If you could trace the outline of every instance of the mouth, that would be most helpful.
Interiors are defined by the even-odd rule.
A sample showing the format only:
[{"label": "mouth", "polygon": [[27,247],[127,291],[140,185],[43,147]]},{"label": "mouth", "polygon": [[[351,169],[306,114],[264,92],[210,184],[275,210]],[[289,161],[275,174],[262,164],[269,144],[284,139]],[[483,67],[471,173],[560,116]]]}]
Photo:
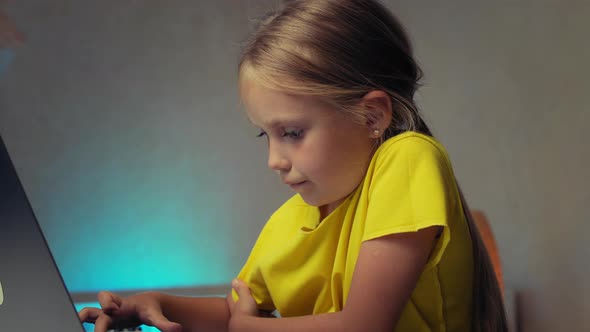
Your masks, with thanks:
[{"label": "mouth", "polygon": [[299,188],[304,185],[308,181],[301,181],[299,182],[285,182],[285,184],[286,184],[293,189],[295,189]]}]

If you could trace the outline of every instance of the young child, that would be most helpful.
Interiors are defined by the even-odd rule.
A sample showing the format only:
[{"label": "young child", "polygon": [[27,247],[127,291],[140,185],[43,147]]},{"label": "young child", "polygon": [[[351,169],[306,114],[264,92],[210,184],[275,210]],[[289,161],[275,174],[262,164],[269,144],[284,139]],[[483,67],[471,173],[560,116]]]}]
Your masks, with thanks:
[{"label": "young child", "polygon": [[[470,218],[469,211],[457,185],[446,150],[433,137],[418,112],[413,98],[421,75],[404,30],[388,10],[374,0],[292,0],[263,20],[245,48],[239,66],[240,93],[251,122],[257,127],[269,146],[268,166],[297,193],[274,213],[263,229],[245,265],[232,285],[234,292],[225,299],[177,297],[155,292],[143,293],[123,299],[108,291],[98,295],[102,309],[85,307],[80,313],[81,320],[95,323],[95,331],[104,332],[107,328],[149,324],[165,332],[176,331],[497,331],[506,331],[501,295],[485,250]],[[271,320],[269,312],[278,312],[281,318]]]}]

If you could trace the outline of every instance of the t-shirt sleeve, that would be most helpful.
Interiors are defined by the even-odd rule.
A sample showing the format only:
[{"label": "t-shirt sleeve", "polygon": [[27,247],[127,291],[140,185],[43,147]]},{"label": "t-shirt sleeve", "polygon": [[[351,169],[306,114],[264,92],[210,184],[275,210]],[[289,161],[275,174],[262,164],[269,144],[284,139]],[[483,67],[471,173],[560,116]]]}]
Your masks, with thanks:
[{"label": "t-shirt sleeve", "polygon": [[363,240],[368,240],[395,233],[413,232],[432,226],[442,226],[443,230],[427,263],[426,268],[430,268],[438,263],[450,239],[451,234],[449,224],[456,208],[456,186],[451,167],[445,152],[431,142],[422,138],[410,137],[385,147],[376,157],[375,166],[372,170],[368,199],[367,215]]},{"label": "t-shirt sleeve", "polygon": [[[237,277],[239,279],[245,282],[249,287],[252,295],[258,305],[258,310],[273,311],[275,308],[272,299],[269,293],[263,276],[260,270],[260,265],[258,262],[262,259],[268,245],[265,243],[271,238],[272,228],[270,224],[271,219],[264,227],[255,243],[253,248],[245,264],[242,268]],[[232,290],[232,295],[235,302],[239,298],[236,292]]]}]

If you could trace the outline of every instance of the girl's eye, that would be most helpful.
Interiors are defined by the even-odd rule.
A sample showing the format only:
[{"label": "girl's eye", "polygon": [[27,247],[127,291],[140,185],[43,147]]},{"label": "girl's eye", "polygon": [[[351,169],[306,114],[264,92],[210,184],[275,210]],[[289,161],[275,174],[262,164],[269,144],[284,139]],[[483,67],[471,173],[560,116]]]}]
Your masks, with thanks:
[{"label": "girl's eye", "polygon": [[303,134],[303,130],[299,129],[300,130],[285,130],[282,135],[282,137],[286,137],[292,139],[297,139],[301,138]]},{"label": "girl's eye", "polygon": [[266,132],[265,132],[261,130],[257,136],[255,137],[262,137],[267,135]]}]

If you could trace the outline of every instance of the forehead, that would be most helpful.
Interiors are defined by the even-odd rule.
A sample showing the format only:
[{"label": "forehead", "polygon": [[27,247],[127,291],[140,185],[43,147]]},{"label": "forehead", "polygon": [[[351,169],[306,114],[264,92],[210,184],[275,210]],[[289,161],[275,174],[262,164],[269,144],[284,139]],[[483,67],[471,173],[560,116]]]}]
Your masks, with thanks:
[{"label": "forehead", "polygon": [[271,127],[285,123],[320,120],[337,116],[341,113],[328,103],[317,97],[291,94],[280,91],[267,88],[256,83],[250,80],[244,80],[240,85],[240,94],[246,110],[249,120],[255,125],[261,127]]}]

